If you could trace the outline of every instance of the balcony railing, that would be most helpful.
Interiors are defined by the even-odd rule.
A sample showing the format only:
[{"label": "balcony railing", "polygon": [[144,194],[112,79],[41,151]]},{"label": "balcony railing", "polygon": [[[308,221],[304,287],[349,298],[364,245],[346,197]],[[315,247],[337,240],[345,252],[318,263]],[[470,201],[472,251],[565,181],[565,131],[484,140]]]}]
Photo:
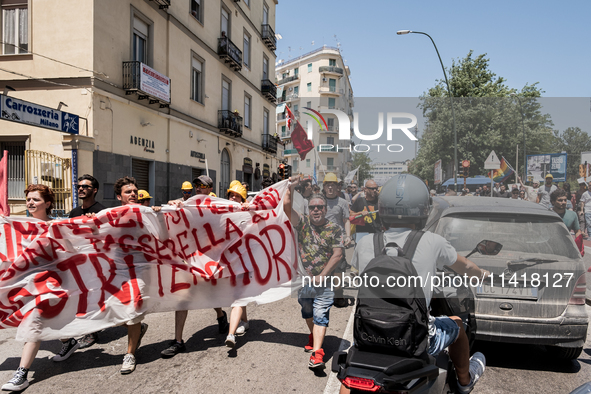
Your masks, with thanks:
[{"label": "balcony railing", "polygon": [[[169,106],[169,102],[161,97],[156,97],[157,95],[142,90],[142,86],[141,82],[142,76],[142,63],[138,61],[129,61],[127,62],[123,62],[123,88],[126,92],[126,95],[137,93],[139,100],[148,99],[150,104],[160,103],[160,108],[164,108]],[[170,96],[170,89],[169,94]]]},{"label": "balcony railing", "polygon": [[242,67],[242,52],[228,37],[224,36],[218,39],[218,54],[221,59],[224,59],[225,63],[229,63],[229,66],[236,71],[240,71]]},{"label": "balcony railing", "polygon": [[319,72],[322,73],[330,73],[337,74],[342,76],[344,72],[342,68],[333,66],[320,66],[319,68]]},{"label": "balcony railing", "polygon": [[298,154],[298,153],[297,149],[287,149],[283,151],[284,156],[292,155],[297,154]]},{"label": "balcony railing", "polygon": [[276,153],[277,151],[277,139],[275,136],[267,134],[263,134],[262,137],[263,137],[262,142],[262,147],[263,151],[266,151],[272,153]]},{"label": "balcony railing", "polygon": [[[337,147],[334,143],[332,144],[327,143],[325,144],[321,144],[317,147],[317,151],[320,152],[337,152]],[[332,148],[325,145],[333,145],[333,147]]]},{"label": "balcony railing", "polygon": [[275,85],[270,80],[266,79],[261,81],[261,91],[262,93],[270,102],[275,103],[275,102],[277,98],[277,89]]},{"label": "balcony railing", "polygon": [[299,97],[298,93],[293,93],[285,96],[285,98],[279,98],[278,102],[280,103],[283,102],[287,102],[299,99]]},{"label": "balcony railing", "polygon": [[234,112],[227,110],[218,110],[218,127],[220,131],[235,137],[242,137],[242,132],[243,118]]},{"label": "balcony railing", "polygon": [[280,136],[281,139],[290,139],[291,137],[291,132],[289,131],[284,131],[286,132],[282,132]]},{"label": "balcony railing", "polygon": [[171,5],[171,1],[169,0],[153,0],[159,5],[159,9],[166,9]]},{"label": "balcony railing", "polygon": [[328,125],[327,129],[325,131],[323,128],[322,132],[329,133],[338,133],[338,127],[334,125]]},{"label": "balcony railing", "polygon": [[290,76],[285,78],[278,81],[277,84],[280,85],[294,81],[299,80],[299,75],[293,75],[295,76]]},{"label": "balcony railing", "polygon": [[262,25],[262,37],[263,41],[268,48],[273,51],[276,50],[276,39],[275,34],[273,30],[270,25],[266,24]]},{"label": "balcony railing", "polygon": [[281,121],[286,119],[287,117],[286,113],[284,111],[283,113],[277,114],[277,121]]}]

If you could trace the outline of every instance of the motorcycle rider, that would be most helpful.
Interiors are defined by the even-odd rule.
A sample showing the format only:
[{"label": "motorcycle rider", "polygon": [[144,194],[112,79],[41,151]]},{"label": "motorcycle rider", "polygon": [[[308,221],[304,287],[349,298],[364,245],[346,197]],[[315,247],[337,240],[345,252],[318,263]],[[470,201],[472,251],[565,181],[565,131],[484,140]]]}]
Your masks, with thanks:
[{"label": "motorcycle rider", "polygon": [[[419,178],[408,174],[401,174],[390,179],[383,187],[378,198],[379,217],[388,228],[383,234],[384,244],[393,243],[402,246],[413,229],[419,230],[424,227],[429,214],[431,201],[427,187]],[[449,347],[449,355],[455,367],[458,379],[458,386],[460,393],[469,393],[485,370],[485,356],[478,351],[470,358],[469,341],[460,318],[456,316],[429,316],[429,338],[428,353],[434,356],[444,349]],[[421,278],[427,306],[430,305],[432,294],[431,284],[428,280],[428,276],[435,277],[437,266],[447,265],[461,275],[476,276],[481,279],[491,274],[487,271],[481,269],[468,259],[459,255],[449,242],[439,235],[426,231],[418,244],[412,262]],[[374,257],[373,233],[361,239],[355,250],[352,263],[361,273]],[[387,255],[397,256],[398,248],[387,247]],[[348,389],[342,385],[340,393],[349,393]]]}]

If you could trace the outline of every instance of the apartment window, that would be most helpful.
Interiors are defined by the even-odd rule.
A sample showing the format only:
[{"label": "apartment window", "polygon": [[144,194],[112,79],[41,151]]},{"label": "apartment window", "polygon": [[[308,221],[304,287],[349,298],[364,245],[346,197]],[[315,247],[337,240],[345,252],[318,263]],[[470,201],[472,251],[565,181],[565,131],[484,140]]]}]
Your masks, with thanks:
[{"label": "apartment window", "polygon": [[334,145],[334,137],[327,137],[327,144],[335,146]]},{"label": "apartment window", "polygon": [[263,134],[269,134],[269,111],[266,109],[264,109],[263,118]]},{"label": "apartment window", "polygon": [[265,3],[263,3],[263,23],[261,24],[265,25],[269,24],[269,8],[267,4]]},{"label": "apartment window", "polygon": [[295,68],[294,71],[294,75],[299,75],[299,68]]},{"label": "apartment window", "polygon": [[2,52],[4,54],[20,54],[28,52],[28,0],[16,0],[6,1],[1,1],[2,5],[2,41],[4,42]]},{"label": "apartment window", "polygon": [[203,104],[203,73],[204,67],[203,60],[194,56],[192,58],[191,90],[191,99],[198,102]]},{"label": "apartment window", "polygon": [[310,168],[311,166],[311,159],[306,159],[306,168]]},{"label": "apartment window", "polygon": [[333,78],[329,79],[329,91],[332,92],[336,92],[336,79],[331,79]]},{"label": "apartment window", "polygon": [[336,59],[329,59],[329,66],[331,66],[335,67],[336,65]]},{"label": "apartment window", "polygon": [[299,106],[296,104],[294,104],[293,109],[294,107],[294,111],[298,111],[299,110]]},{"label": "apartment window", "polygon": [[203,8],[201,4],[202,0],[190,0],[190,4],[191,10],[190,12],[192,16],[200,22],[203,23]]},{"label": "apartment window", "polygon": [[334,98],[329,98],[328,101],[328,105],[329,109],[335,109],[336,105],[336,99]]},{"label": "apartment window", "polygon": [[247,5],[250,9],[250,0],[244,0],[245,5]]},{"label": "apartment window", "polygon": [[222,110],[226,110],[226,111],[230,110],[231,90],[231,85],[229,81],[224,79],[222,81]]},{"label": "apartment window", "polygon": [[287,135],[286,134],[286,126],[285,125],[281,126],[282,137],[283,136]]},{"label": "apartment window", "polygon": [[311,92],[312,91],[311,82],[307,83],[307,92]]},{"label": "apartment window", "polygon": [[282,73],[282,79],[283,79],[287,78],[289,74],[287,73]]},{"label": "apartment window", "polygon": [[269,59],[266,57],[268,56],[263,56],[263,80],[269,79],[268,76],[268,71]]},{"label": "apartment window", "polygon": [[244,126],[250,129],[252,129],[251,124],[251,97],[247,94],[245,92],[244,103]]},{"label": "apartment window", "polygon": [[299,86],[295,86],[294,89],[294,95],[296,95],[296,97],[299,93]]},{"label": "apartment window", "polygon": [[328,131],[336,131],[334,127],[334,118],[329,118],[325,119],[327,120]]},{"label": "apartment window", "polygon": [[308,73],[311,73],[312,71],[312,63],[308,64]]},{"label": "apartment window", "polygon": [[329,170],[335,170],[333,169],[334,163],[334,158],[327,158],[326,161],[327,161],[327,165],[329,168]]},{"label": "apartment window", "polygon": [[309,109],[310,108],[312,107],[311,102],[312,101],[308,101],[306,105]]},{"label": "apartment window", "polygon": [[222,6],[221,13],[221,32],[225,34],[228,37],[230,37],[230,12],[223,7]]},{"label": "apartment window", "polygon": [[250,42],[251,38],[249,34],[245,31],[244,33],[243,46],[243,64],[250,69]]},{"label": "apartment window", "polygon": [[148,64],[148,51],[149,29],[149,24],[137,16],[134,16],[133,29],[133,60]]}]

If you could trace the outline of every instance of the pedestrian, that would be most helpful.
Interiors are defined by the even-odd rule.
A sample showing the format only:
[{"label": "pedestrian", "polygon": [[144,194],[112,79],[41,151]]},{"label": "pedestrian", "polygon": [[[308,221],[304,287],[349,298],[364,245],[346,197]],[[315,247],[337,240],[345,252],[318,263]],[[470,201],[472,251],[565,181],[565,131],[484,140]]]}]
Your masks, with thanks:
[{"label": "pedestrian", "polygon": [[285,212],[298,235],[298,252],[305,272],[300,272],[303,276],[303,282],[298,294],[298,301],[301,306],[301,312],[310,332],[307,343],[304,348],[306,352],[312,352],[307,366],[312,369],[321,368],[325,365],[323,359],[325,354],[322,347],[329,322],[329,313],[334,301],[334,294],[330,286],[330,279],[331,275],[344,254],[343,232],[338,225],[326,219],[327,205],[326,198],[320,194],[316,194],[311,197],[309,207],[310,212],[309,216],[301,215],[291,209],[292,203],[293,189],[300,180],[296,179],[292,184],[285,198],[284,205]]},{"label": "pedestrian", "polygon": [[189,199],[191,197],[193,189],[192,183],[188,181],[184,181],[182,184],[181,188],[182,196],[182,200],[185,201]]},{"label": "pedestrian", "polygon": [[150,207],[152,198],[147,191],[143,190],[139,190],[138,193],[138,203],[141,205],[145,206]]},{"label": "pedestrian", "polygon": [[573,200],[573,196],[571,192],[571,187],[569,183],[568,182],[564,182],[562,186],[563,190],[566,192],[567,202],[567,209],[572,210],[574,206],[572,200]]},{"label": "pedestrian", "polygon": [[[24,192],[26,199],[26,208],[29,214],[32,218],[46,222],[51,220],[49,216],[51,212],[55,198],[53,191],[48,186],[40,184],[30,184]],[[15,372],[12,379],[2,386],[2,390],[11,391],[21,391],[30,385],[27,379],[29,370],[37,354],[41,344],[40,340],[35,342],[26,342],[23,347],[21,358],[18,369]],[[73,338],[62,340],[62,348],[59,353],[52,358],[55,361],[62,361],[68,358],[78,349],[79,343]],[[32,322],[31,329],[40,329],[42,324],[39,317]]]},{"label": "pedestrian", "polygon": [[[423,292],[428,311],[432,295],[429,277],[435,277],[437,268],[446,265],[459,274],[470,279],[474,277],[481,279],[491,274],[487,271],[480,269],[476,264],[459,254],[447,240],[439,235],[427,231],[420,233],[412,231],[424,229],[430,210],[430,202],[428,189],[422,180],[412,175],[403,174],[395,176],[388,181],[379,196],[380,218],[388,229],[384,233],[363,237],[355,250],[352,263],[361,273],[376,254],[374,247],[374,236],[382,236],[386,251],[389,256],[398,256],[398,245],[405,245],[409,236],[420,236],[415,252],[412,256],[411,262],[421,279]],[[468,338],[465,332],[463,320],[456,316],[431,316],[427,315],[429,326],[429,334],[428,354],[435,356],[449,346],[449,355],[456,369],[459,393],[469,393],[484,372],[486,361],[483,353],[477,352],[471,358]],[[348,389],[342,388],[340,393],[349,393]]]},{"label": "pedestrian", "polygon": [[511,192],[511,197],[508,198],[519,200],[521,200],[520,196],[519,195],[519,190],[517,188],[513,188]]},{"label": "pedestrian", "polygon": [[557,186],[552,183],[553,177],[549,172],[545,178],[545,185],[539,188],[537,198],[535,202],[549,209],[551,208],[550,198],[550,194],[557,189]]},{"label": "pedestrian", "polygon": [[563,189],[558,189],[551,193],[550,198],[553,209],[562,219],[570,233],[571,229],[575,234],[575,239],[582,233],[579,226],[578,218],[575,212],[571,210],[566,209],[567,202],[568,200],[566,191]]},{"label": "pedestrian", "polygon": [[368,233],[373,233],[381,230],[381,225],[379,221],[378,208],[378,187],[376,182],[370,179],[366,181],[364,189],[365,197],[358,197],[350,208],[350,216],[354,216],[354,217],[362,215],[363,219],[362,224],[356,224],[356,241]]},{"label": "pedestrian", "polygon": [[315,194],[319,194],[320,192],[320,187],[316,184],[315,183],[312,187],[312,193]]},{"label": "pedestrian", "polygon": [[508,198],[512,195],[506,190],[506,186],[504,184],[500,184],[499,189],[499,191],[495,191],[493,194],[494,197],[507,198]]},{"label": "pedestrian", "polygon": [[585,221],[587,232],[587,237],[591,236],[591,191],[590,193],[591,185],[591,181],[588,184],[588,190],[583,193],[581,197],[579,205],[581,209],[584,213]]},{"label": "pedestrian", "polygon": [[[135,354],[137,350],[141,345],[141,341],[148,328],[147,324],[142,322],[145,316],[145,312],[124,323],[127,327],[128,333],[128,342],[127,351],[124,357],[122,366],[120,370],[120,374],[130,374],[136,369],[136,361]],[[136,205],[138,197],[138,190],[135,178],[126,176],[117,180],[114,185],[114,188],[117,199],[121,202],[121,206],[130,205]],[[140,294],[145,285],[142,279],[136,278]]]},{"label": "pedestrian", "polygon": [[[173,357],[177,354],[186,350],[185,343],[183,337],[184,326],[188,315],[188,310],[175,311],[175,338],[169,342],[169,346],[160,353],[163,358],[169,358]],[[195,188],[195,194],[198,196],[208,196],[212,194],[213,186],[213,181],[208,175],[201,175],[193,180],[193,184]],[[219,334],[223,334],[228,331],[229,325],[226,312],[220,307],[214,309],[216,313]],[[168,204],[182,209],[183,201],[179,200],[168,201]]]},{"label": "pedestrian", "polygon": [[[580,204],[582,195],[585,193],[586,189],[585,178],[578,178],[579,190],[575,194],[575,205],[579,221],[580,228],[584,231],[586,227],[585,222],[585,218],[583,206]],[[583,237],[586,238],[589,236],[583,232]]]},{"label": "pedestrian", "polygon": [[[247,303],[239,299],[232,304],[232,310],[230,316],[229,327],[229,331],[225,341],[226,347],[234,348],[236,344],[236,335],[243,335],[249,328],[249,322],[247,316]],[[243,208],[247,209],[249,204],[246,200],[247,192],[243,185],[239,181],[235,180],[230,183],[230,187],[227,191],[227,196],[228,200],[241,204]],[[248,276],[248,273],[243,274]]]}]

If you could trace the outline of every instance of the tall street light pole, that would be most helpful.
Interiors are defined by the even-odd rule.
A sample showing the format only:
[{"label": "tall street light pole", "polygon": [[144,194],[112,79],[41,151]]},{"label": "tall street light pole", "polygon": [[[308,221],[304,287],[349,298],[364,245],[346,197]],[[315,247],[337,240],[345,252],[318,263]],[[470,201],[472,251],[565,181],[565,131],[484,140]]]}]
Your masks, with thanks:
[{"label": "tall street light pole", "polygon": [[526,138],[525,134],[524,117],[522,104],[520,98],[517,94],[511,92],[511,96],[515,97],[518,101],[520,106],[520,111],[522,123],[523,141],[523,148],[524,174],[523,181],[527,183],[527,168],[526,147]]},{"label": "tall street light pole", "polygon": [[426,36],[430,39],[434,46],[438,56],[444,75],[447,87],[450,100],[450,104],[452,112],[453,125],[454,139],[454,160],[453,164],[454,184],[454,188],[457,193],[457,168],[458,164],[457,151],[457,134],[455,120],[455,114],[453,104],[453,100],[446,72],[439,53],[436,45],[434,41],[431,36],[426,33],[422,32],[407,30],[396,31],[398,35],[403,35],[411,33],[417,34],[421,34]]}]

